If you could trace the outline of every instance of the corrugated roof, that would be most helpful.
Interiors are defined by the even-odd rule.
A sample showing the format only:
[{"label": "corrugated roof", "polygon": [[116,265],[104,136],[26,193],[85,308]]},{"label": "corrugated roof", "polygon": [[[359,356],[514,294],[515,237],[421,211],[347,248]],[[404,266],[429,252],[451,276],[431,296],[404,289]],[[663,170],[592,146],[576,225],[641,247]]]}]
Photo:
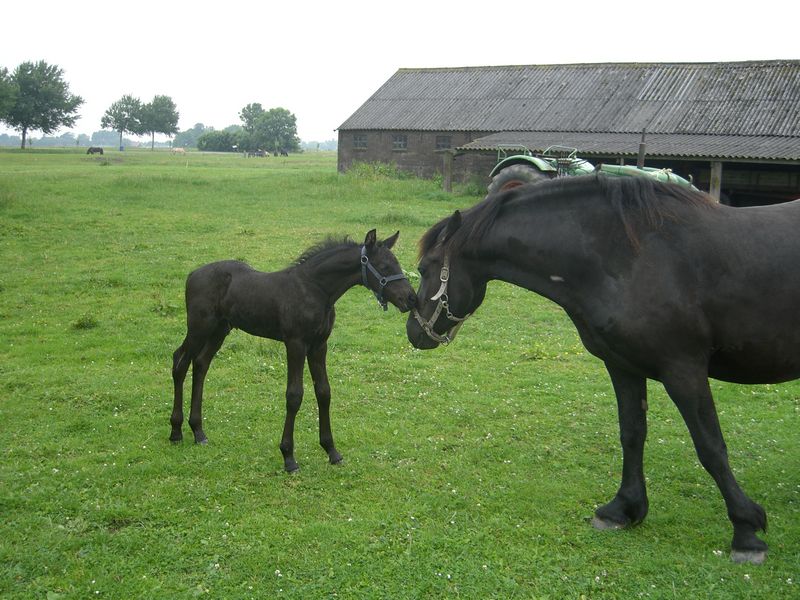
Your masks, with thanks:
[{"label": "corrugated roof", "polygon": [[[639,134],[646,128],[649,143],[657,133],[669,136],[723,136],[712,144],[719,156],[742,156],[741,140],[730,136],[746,136],[747,143],[773,145],[756,138],[791,138],[774,144],[773,152],[797,157],[800,140],[800,59],[728,63],[621,63],[448,68],[442,69],[400,69],[338,128],[342,130],[388,130],[592,133]],[[673,137],[669,143],[685,143],[689,137]]]},{"label": "corrugated roof", "polygon": [[[747,136],[680,134],[648,134],[645,138],[648,158],[698,158],[696,157],[727,159],[800,161],[800,138],[764,136]],[[578,149],[580,156],[606,155],[633,156],[637,154],[641,135],[628,133],[552,132],[500,132],[480,138],[457,149],[469,151],[496,151],[499,145],[510,147],[526,148],[534,152],[541,152],[550,146],[558,145]]]}]

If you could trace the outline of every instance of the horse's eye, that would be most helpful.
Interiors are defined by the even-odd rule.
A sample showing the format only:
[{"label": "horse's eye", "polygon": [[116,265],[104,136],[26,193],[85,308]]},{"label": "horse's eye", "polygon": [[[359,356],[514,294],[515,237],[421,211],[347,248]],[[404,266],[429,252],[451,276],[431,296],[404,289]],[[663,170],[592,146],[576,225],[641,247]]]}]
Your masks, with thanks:
[{"label": "horse's eye", "polygon": [[425,275],[426,270],[424,266],[420,265],[419,267],[418,265],[418,271],[420,275],[424,277]]}]

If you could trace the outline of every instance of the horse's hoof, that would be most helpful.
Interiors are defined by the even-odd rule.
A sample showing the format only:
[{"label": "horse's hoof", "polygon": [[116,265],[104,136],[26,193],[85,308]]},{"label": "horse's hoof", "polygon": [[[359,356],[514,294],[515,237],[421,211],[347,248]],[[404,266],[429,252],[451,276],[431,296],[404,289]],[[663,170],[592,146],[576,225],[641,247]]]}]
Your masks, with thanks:
[{"label": "horse's hoof", "polygon": [[299,466],[295,465],[291,467],[285,467],[285,470],[287,474],[292,475],[299,473]]},{"label": "horse's hoof", "polygon": [[199,439],[195,440],[195,443],[199,445],[207,445],[208,443],[208,439],[205,437],[201,438],[203,439]]},{"label": "horse's hoof", "polygon": [[330,457],[329,461],[331,465],[342,465],[344,460],[342,456],[337,456],[339,457]]},{"label": "horse's hoof", "polygon": [[748,563],[758,565],[762,564],[766,560],[767,552],[766,550],[736,551],[734,549],[731,553],[731,559],[733,563],[740,564]]},{"label": "horse's hoof", "polygon": [[178,443],[182,442],[183,438],[182,434],[174,434],[170,436],[169,441],[173,443]]},{"label": "horse's hoof", "polygon": [[628,525],[625,523],[621,523],[604,519],[594,516],[591,521],[593,527],[598,530],[616,530],[623,529]]}]

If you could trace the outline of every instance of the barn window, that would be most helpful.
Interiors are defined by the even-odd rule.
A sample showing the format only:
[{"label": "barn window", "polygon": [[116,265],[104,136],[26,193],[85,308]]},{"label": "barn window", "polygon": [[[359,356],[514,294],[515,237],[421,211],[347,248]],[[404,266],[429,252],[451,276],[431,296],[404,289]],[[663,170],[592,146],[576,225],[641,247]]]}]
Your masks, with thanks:
[{"label": "barn window", "polygon": [[436,150],[446,150],[452,148],[452,141],[451,136],[436,136]]},{"label": "barn window", "polygon": [[395,151],[400,151],[407,150],[408,141],[407,140],[407,135],[403,134],[392,135],[392,149]]},{"label": "barn window", "polygon": [[366,134],[353,134],[353,145],[354,149],[361,150],[366,150],[368,146],[367,145],[367,138]]}]

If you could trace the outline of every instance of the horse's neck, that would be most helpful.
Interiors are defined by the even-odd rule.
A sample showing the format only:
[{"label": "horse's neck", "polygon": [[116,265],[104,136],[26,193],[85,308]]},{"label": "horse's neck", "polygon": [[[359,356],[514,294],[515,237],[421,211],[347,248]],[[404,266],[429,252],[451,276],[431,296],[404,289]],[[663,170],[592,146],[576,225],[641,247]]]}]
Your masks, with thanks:
[{"label": "horse's neck", "polygon": [[331,306],[348,290],[361,282],[361,267],[358,248],[348,248],[339,252],[323,257],[312,258],[309,264],[302,265],[303,272],[324,294],[328,302]]},{"label": "horse's neck", "polygon": [[[507,212],[499,218],[475,249],[473,260],[487,280],[498,279],[528,289],[551,299],[565,307],[574,300],[575,293],[587,285],[601,269],[596,255],[587,249],[588,241],[581,220],[560,211],[535,213],[519,209]],[[591,222],[592,216],[587,212],[584,222]]]}]

